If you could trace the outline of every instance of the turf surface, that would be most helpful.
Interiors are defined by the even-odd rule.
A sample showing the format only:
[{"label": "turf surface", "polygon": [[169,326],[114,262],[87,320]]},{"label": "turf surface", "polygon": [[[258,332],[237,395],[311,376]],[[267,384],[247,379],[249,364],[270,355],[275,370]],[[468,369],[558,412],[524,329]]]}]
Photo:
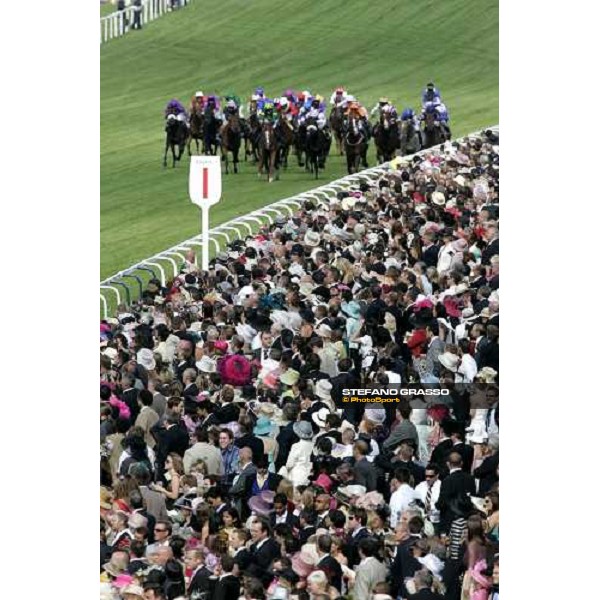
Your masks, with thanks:
[{"label": "turf surface", "polygon": [[[398,0],[394,3],[353,0],[305,0],[276,4],[269,0],[205,2],[194,0],[188,7],[161,17],[143,28],[101,45],[101,279],[200,232],[198,211],[187,196],[188,157],[175,169],[161,167],[164,138],[163,108],[175,96],[187,105],[195,90],[225,95],[230,90],[245,98],[260,84],[272,97],[288,87],[307,89],[328,97],[337,85],[343,85],[369,108],[384,94],[400,108],[419,105],[421,88],[433,78],[450,110],[452,130],[456,137],[498,122],[498,0]],[[211,210],[211,227],[276,200],[315,187],[314,178],[294,165],[274,184],[258,180],[254,166],[242,163],[240,174],[224,176],[222,201]],[[335,180],[346,173],[342,157],[332,156],[323,177]],[[370,165],[376,164],[370,148]]]}]

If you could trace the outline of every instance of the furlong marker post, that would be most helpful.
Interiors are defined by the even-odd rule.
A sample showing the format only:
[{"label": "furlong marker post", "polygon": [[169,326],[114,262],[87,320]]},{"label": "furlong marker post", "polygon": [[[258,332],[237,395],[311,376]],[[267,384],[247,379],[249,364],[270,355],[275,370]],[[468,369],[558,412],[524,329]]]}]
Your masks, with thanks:
[{"label": "furlong marker post", "polygon": [[190,162],[189,185],[189,194],[192,202],[201,208],[202,230],[202,271],[208,271],[209,265],[209,243],[210,239],[209,210],[211,206],[218,203],[221,197],[222,186],[220,156],[192,156]]}]

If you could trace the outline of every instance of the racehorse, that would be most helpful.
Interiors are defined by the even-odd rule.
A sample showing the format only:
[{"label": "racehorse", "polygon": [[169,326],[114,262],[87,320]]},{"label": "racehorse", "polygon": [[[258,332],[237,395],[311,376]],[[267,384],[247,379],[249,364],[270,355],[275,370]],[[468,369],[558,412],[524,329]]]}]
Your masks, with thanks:
[{"label": "racehorse", "polygon": [[319,129],[314,123],[309,123],[306,127],[306,168],[315,173],[315,179],[318,179],[318,174],[319,168],[323,169],[325,164],[325,159],[327,151],[328,141],[323,130]]},{"label": "racehorse", "polygon": [[399,130],[397,120],[388,114],[383,114],[379,122],[375,125],[373,133],[376,149],[377,159],[379,164],[391,160],[399,146]]},{"label": "racehorse", "polygon": [[422,130],[423,148],[425,149],[442,143],[446,141],[446,134],[442,126],[436,119],[435,115],[432,113],[426,113],[424,123]]},{"label": "racehorse", "polygon": [[[170,147],[173,159],[173,168],[175,167],[175,163],[181,159],[185,151],[185,148],[188,137],[188,128],[184,121],[180,121],[173,115],[169,115],[165,126],[166,136],[165,152],[163,162],[163,167],[167,167],[167,154]],[[178,151],[176,154],[176,147],[178,147]]]},{"label": "racehorse", "polygon": [[204,113],[204,121],[203,154],[216,155],[218,149],[219,143],[217,138],[217,134],[219,130],[220,120],[216,118],[214,108],[210,106],[206,106]]},{"label": "racehorse", "polygon": [[297,119],[295,120],[296,128],[294,139],[294,145],[299,167],[304,166],[303,158],[306,151],[307,128],[305,123],[298,124]]},{"label": "racehorse", "polygon": [[288,163],[288,157],[290,149],[293,145],[294,141],[294,132],[293,127],[289,120],[285,116],[281,116],[278,121],[276,126],[275,126],[279,144],[279,154],[278,163],[283,165],[283,169],[287,169]]},{"label": "racehorse", "polygon": [[200,154],[200,147],[199,143],[203,138],[203,124],[204,118],[202,112],[199,107],[194,107],[191,112],[189,122],[190,126],[188,144],[188,152],[190,156],[192,155],[191,146],[192,140],[195,140],[197,154]]},{"label": "racehorse", "polygon": [[364,130],[360,125],[360,120],[354,115],[349,115],[345,125],[345,133],[343,138],[344,146],[347,162],[348,173],[351,174],[358,171],[362,160],[363,164],[366,160],[366,156],[368,145],[366,134]]},{"label": "racehorse", "polygon": [[343,134],[344,114],[344,109],[340,106],[336,106],[330,111],[329,122],[330,128],[334,135],[338,151],[340,155],[344,154]]},{"label": "racehorse", "polygon": [[402,156],[417,153],[421,148],[420,131],[416,128],[412,119],[408,119],[400,122],[400,152]]},{"label": "racehorse", "polygon": [[269,122],[265,122],[262,127],[260,134],[258,145],[258,156],[259,160],[258,167],[258,172],[259,178],[263,173],[266,166],[269,183],[273,181],[273,177],[279,179],[278,168],[279,168],[278,159],[279,148],[275,130],[273,124]]},{"label": "racehorse", "polygon": [[258,148],[261,131],[261,126],[257,114],[254,112],[250,114],[247,122],[249,130],[245,138],[245,147],[246,161],[249,154],[252,155],[255,164],[259,161],[258,152]]},{"label": "racehorse", "polygon": [[239,120],[241,132],[242,139],[244,143],[244,157],[245,161],[247,161],[250,150],[249,150],[251,142],[251,133],[250,126],[248,122],[245,118],[240,117]]},{"label": "racehorse", "polygon": [[228,153],[231,152],[233,156],[234,169],[234,173],[238,173],[239,152],[241,144],[242,132],[238,115],[232,115],[226,123],[222,126],[220,131],[221,139],[221,160],[225,162],[225,173],[229,174],[229,166]]}]

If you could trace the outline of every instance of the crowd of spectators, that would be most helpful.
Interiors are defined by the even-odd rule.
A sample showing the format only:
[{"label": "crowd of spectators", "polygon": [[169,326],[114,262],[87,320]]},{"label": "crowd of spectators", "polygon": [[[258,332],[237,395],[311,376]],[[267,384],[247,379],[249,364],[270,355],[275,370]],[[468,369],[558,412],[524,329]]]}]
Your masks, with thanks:
[{"label": "crowd of spectators", "polygon": [[[291,217],[280,217],[254,235],[232,243],[202,273],[190,251],[178,277],[164,285],[153,278],[139,301],[100,323],[100,417],[101,449],[100,532],[101,598],[105,600],[268,600],[398,600],[497,600],[499,596],[499,359],[499,134],[488,131],[409,158],[397,158],[377,181],[366,180],[323,204],[309,201]],[[419,396],[389,404],[341,403],[341,389],[371,387],[447,388],[446,396]]]}]

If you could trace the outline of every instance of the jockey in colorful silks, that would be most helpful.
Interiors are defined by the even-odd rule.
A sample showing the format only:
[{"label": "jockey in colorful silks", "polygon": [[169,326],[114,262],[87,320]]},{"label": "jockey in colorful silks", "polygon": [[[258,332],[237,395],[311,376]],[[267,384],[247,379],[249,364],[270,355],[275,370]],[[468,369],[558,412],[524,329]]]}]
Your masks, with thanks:
[{"label": "jockey in colorful silks", "polygon": [[265,96],[263,87],[257,87],[254,93],[254,95],[258,98],[256,99],[257,103],[257,106],[258,112],[262,112],[263,110],[264,105],[268,99]]},{"label": "jockey in colorful silks", "polygon": [[433,114],[436,122],[440,123],[445,132],[447,137],[450,138],[449,116],[448,111],[444,103],[438,98],[434,101],[425,103],[421,115],[421,121],[424,121],[427,114]]},{"label": "jockey in colorful silks", "polygon": [[390,102],[386,96],[382,96],[379,101],[371,110],[370,116],[377,115],[380,119],[383,115],[385,107],[390,106]]},{"label": "jockey in colorful silks", "polygon": [[330,105],[336,107],[342,104],[346,99],[348,95],[346,91],[345,91],[343,87],[338,87],[332,94],[330,98]]},{"label": "jockey in colorful silks", "polygon": [[441,96],[439,90],[435,86],[433,82],[429,82],[422,92],[422,108],[424,108],[427,102],[433,102],[436,98],[441,100]]},{"label": "jockey in colorful silks", "polygon": [[168,103],[165,109],[165,119],[170,115],[175,115],[178,120],[187,123],[187,113],[184,107],[179,100],[175,99],[171,99]]},{"label": "jockey in colorful silks", "polygon": [[224,114],[226,120],[228,120],[231,115],[236,115],[240,116],[241,109],[239,97],[232,93],[230,93],[224,96],[225,103]]},{"label": "jockey in colorful silks", "polygon": [[410,108],[406,108],[402,111],[401,118],[402,121],[412,121],[414,126],[416,130],[419,130],[419,122],[418,118],[413,109],[409,107]]},{"label": "jockey in colorful silks", "polygon": [[191,101],[190,112],[192,112],[195,110],[203,111],[204,107],[205,99],[203,91],[197,91]]}]

